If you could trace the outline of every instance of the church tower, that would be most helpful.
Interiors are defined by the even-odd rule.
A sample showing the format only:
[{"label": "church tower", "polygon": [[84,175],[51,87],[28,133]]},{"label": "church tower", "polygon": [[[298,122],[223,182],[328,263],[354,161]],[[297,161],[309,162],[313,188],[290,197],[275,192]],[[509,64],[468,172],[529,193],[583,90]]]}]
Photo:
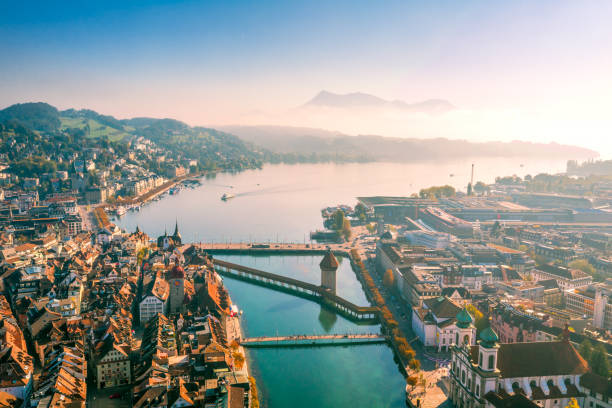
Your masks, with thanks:
[{"label": "church tower", "polygon": [[175,246],[179,246],[182,245],[182,238],[179,232],[178,225],[178,221],[176,220],[174,233],[173,233],[172,237]]},{"label": "church tower", "polygon": [[180,313],[184,302],[185,295],[184,286],[184,272],[183,268],[179,264],[179,260],[177,256],[174,266],[168,275],[168,280],[170,288],[169,301],[169,314]]},{"label": "church tower", "polygon": [[320,264],[321,274],[321,286],[335,294],[336,292],[336,272],[339,264],[336,258],[329,248]]}]

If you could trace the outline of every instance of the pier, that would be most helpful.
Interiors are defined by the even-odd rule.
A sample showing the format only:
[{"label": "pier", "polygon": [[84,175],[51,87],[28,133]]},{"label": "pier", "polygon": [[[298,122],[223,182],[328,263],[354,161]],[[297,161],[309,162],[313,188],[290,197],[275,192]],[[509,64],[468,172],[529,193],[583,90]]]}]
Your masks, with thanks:
[{"label": "pier", "polygon": [[353,344],[372,344],[385,342],[386,338],[380,334],[364,333],[366,334],[338,334],[316,335],[292,335],[286,336],[256,337],[246,338],[240,341],[240,345],[247,347],[302,347],[325,346],[331,346]]},{"label": "pier", "polygon": [[379,322],[380,314],[379,308],[370,306],[366,307],[358,306],[320,286],[298,280],[249,267],[236,264],[214,258],[213,261],[215,268],[219,274],[281,291],[321,303],[322,305],[327,306],[344,316],[353,321],[367,323],[375,323]]}]

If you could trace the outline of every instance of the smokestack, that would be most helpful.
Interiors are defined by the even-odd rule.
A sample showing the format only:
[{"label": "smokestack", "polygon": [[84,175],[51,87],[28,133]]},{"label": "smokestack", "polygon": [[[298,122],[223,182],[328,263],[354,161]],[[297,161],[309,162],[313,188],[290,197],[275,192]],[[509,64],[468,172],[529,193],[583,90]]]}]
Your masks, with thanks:
[{"label": "smokestack", "polygon": [[472,187],[474,186],[473,182],[474,184],[474,163],[472,163],[471,170],[471,178],[470,183],[472,186]]}]

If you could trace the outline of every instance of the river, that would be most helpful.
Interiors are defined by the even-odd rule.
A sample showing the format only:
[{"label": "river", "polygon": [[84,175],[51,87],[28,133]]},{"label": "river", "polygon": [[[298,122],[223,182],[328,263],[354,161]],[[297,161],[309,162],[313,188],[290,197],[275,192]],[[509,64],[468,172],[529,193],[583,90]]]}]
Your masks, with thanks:
[{"label": "river", "polygon": [[[310,232],[322,226],[320,208],[341,203],[354,205],[357,196],[378,195],[408,195],[428,186],[448,184],[464,190],[469,180],[472,160],[459,162],[338,164],[270,165],[260,170],[250,170],[235,174],[217,174],[214,178],[202,179],[202,185],[145,205],[140,211],[126,214],[117,224],[131,232],[137,225],[154,239],[166,230],[171,233],[177,220],[184,242],[225,241],[229,242],[248,241],[305,242]],[[388,346],[379,344],[336,347],[281,349],[254,349],[249,351],[250,366],[261,390],[262,406],[271,408],[286,407],[404,407],[404,382]],[[243,330],[247,336],[296,334],[366,332],[379,332],[379,326],[359,326],[311,301],[225,277],[225,283],[233,300],[242,311]],[[319,256],[219,256],[223,259],[319,284]],[[491,183],[496,175],[520,175],[564,171],[566,161],[480,159],[476,162],[475,179]],[[359,305],[368,305],[367,301],[347,259],[342,259],[337,278],[338,294]],[[235,197],[227,201],[219,200],[224,193],[233,193]]]}]

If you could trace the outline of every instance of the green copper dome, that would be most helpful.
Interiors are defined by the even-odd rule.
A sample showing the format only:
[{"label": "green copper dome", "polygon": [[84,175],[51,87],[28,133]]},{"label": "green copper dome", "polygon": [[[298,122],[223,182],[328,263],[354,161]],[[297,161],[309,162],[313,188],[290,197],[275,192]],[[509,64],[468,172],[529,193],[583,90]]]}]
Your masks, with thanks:
[{"label": "green copper dome", "polygon": [[457,326],[461,327],[462,328],[467,328],[473,322],[473,318],[465,308],[464,307],[456,316],[457,322]]},{"label": "green copper dome", "polygon": [[489,327],[482,331],[480,335],[481,343],[484,347],[488,347],[489,348],[494,347],[497,342],[499,341],[499,337],[498,336],[493,329],[489,326]]}]

